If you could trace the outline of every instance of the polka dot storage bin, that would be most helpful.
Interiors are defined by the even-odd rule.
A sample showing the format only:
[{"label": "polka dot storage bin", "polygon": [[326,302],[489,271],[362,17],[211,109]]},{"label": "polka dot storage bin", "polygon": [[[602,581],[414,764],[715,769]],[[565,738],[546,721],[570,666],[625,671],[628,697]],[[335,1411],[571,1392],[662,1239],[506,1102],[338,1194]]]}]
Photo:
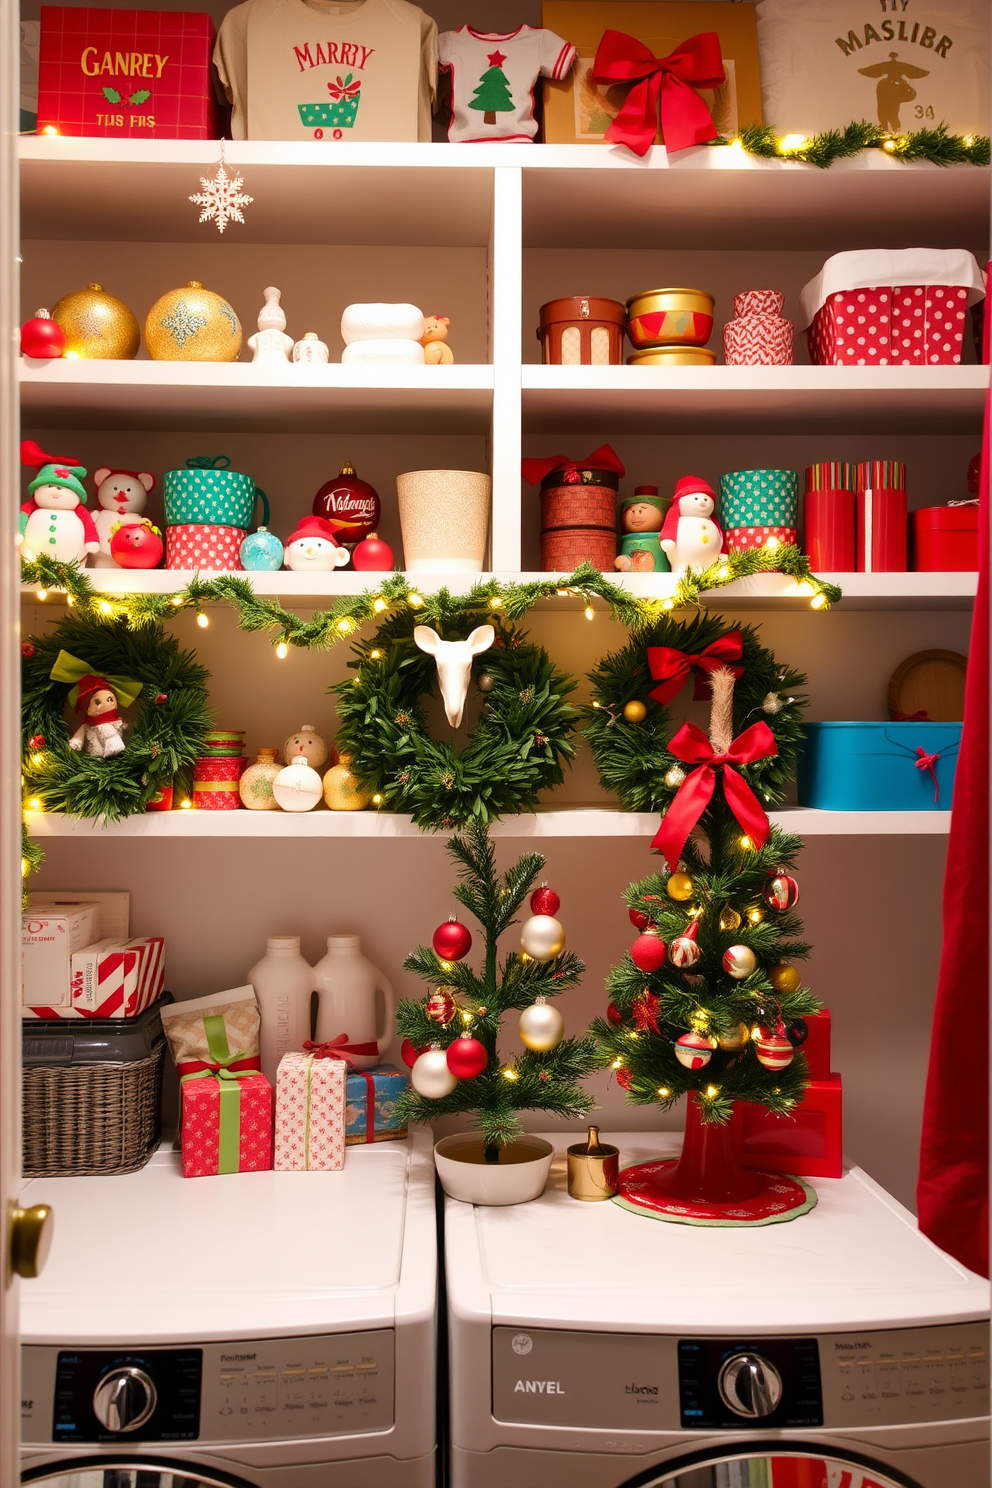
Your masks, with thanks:
[{"label": "polka dot storage bin", "polygon": [[265,493],[258,489],[250,476],[230,469],[230,461],[226,455],[194,457],[186,461],[186,469],[167,471],[164,478],[164,507],[167,527],[186,525],[211,525],[247,529],[251,526],[257,499],[262,503],[262,525],[267,527],[269,522],[269,507]]},{"label": "polka dot storage bin", "polygon": [[242,571],[240,549],[246,534],[245,529],[222,526],[191,524],[167,527],[166,532],[166,568],[210,572]]},{"label": "polka dot storage bin", "polygon": [[793,527],[761,526],[728,529],[725,534],[728,551],[735,552],[771,546],[792,545],[797,544],[797,530]]},{"label": "polka dot storage bin", "polygon": [[798,484],[796,471],[781,469],[755,469],[728,473],[721,477],[719,517],[724,530],[743,528],[776,528],[793,529],[797,526]]}]

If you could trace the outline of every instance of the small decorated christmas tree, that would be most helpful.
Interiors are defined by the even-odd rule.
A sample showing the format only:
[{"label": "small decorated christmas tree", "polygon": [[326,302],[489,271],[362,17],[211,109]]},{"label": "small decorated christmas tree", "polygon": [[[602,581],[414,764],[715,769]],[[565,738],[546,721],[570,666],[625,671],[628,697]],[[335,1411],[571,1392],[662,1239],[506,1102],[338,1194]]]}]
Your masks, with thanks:
[{"label": "small decorated christmas tree", "polygon": [[[397,1009],[397,1027],[404,1039],[404,1057],[411,1066],[412,1089],[400,1098],[407,1121],[428,1124],[443,1116],[472,1112],[483,1142],[486,1162],[499,1163],[503,1150],[523,1132],[520,1110],[538,1111],[565,1118],[581,1117],[593,1104],[578,1082],[596,1065],[595,1045],[591,1037],[564,1038],[564,1020],[551,1000],[577,984],[585,968],[580,958],[564,950],[565,932],[555,917],[560,899],[547,885],[530,892],[546,860],[538,853],[527,853],[502,875],[497,872],[493,845],[484,826],[475,824],[448,840],[447,849],[462,871],[453,895],[481,926],[484,939],[482,967],[476,971],[465,961],[474,943],[469,929],[453,917],[436,929],[431,947],[421,946],[406,958],[405,968],[433,986],[426,1000],[404,1000]],[[532,914],[521,927],[521,951],[510,951],[499,965],[496,942],[511,927],[528,893]],[[522,1051],[504,1059],[497,1048],[504,1014],[518,1009]]]},{"label": "small decorated christmas tree", "polygon": [[495,124],[497,112],[512,112],[514,108],[509,82],[500,64],[506,60],[504,55],[497,51],[489,55],[490,67],[482,74],[478,85],[468,106],[474,110],[483,111],[485,124]]}]

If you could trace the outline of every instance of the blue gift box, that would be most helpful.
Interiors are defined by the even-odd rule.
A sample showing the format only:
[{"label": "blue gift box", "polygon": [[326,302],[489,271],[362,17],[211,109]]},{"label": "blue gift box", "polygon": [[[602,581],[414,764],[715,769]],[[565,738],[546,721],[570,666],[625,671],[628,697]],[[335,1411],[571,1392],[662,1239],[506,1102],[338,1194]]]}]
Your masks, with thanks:
[{"label": "blue gift box", "polygon": [[[374,1084],[374,1117],[371,1141],[401,1139],[407,1136],[407,1125],[398,1121],[396,1107],[399,1096],[409,1087],[409,1075],[393,1066],[380,1065],[367,1072]],[[367,1121],[369,1098],[368,1083],[363,1073],[350,1071],[346,1083],[345,1135],[346,1145],[368,1142]]]},{"label": "blue gift box", "polygon": [[798,799],[800,806],[829,810],[868,811],[907,810],[929,811],[950,809],[962,727],[958,722],[909,721],[899,722],[816,722],[804,724],[805,743],[798,761]]}]

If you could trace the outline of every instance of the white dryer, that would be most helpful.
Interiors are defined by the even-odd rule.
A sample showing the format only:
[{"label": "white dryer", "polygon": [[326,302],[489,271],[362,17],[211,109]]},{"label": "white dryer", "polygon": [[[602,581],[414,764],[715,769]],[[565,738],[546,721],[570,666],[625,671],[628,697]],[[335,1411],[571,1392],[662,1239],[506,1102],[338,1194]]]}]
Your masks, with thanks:
[{"label": "white dryer", "polygon": [[256,1488],[431,1488],[435,1483],[436,1219],[430,1135],[416,1131],[408,1140],[350,1147],[341,1172],[263,1172],[184,1180],[176,1153],[163,1145],[143,1170],[124,1177],[37,1179],[26,1185],[25,1202],[51,1204],[55,1218],[53,1247],[41,1277],[22,1287],[22,1462],[25,1482],[170,1488],[188,1481]]},{"label": "white dryer", "polygon": [[[837,1180],[816,1180],[818,1207],[800,1220],[753,1229],[700,1228],[656,1221],[613,1204],[574,1202],[565,1191],[564,1147],[575,1138],[546,1133],[559,1150],[542,1199],[503,1209],[446,1201],[444,1238],[450,1359],[450,1488],[651,1488],[892,1488],[989,1488],[988,1285],[922,1238],[913,1217],[858,1168]],[[678,1136],[609,1136],[621,1148],[621,1164],[677,1154]]]}]

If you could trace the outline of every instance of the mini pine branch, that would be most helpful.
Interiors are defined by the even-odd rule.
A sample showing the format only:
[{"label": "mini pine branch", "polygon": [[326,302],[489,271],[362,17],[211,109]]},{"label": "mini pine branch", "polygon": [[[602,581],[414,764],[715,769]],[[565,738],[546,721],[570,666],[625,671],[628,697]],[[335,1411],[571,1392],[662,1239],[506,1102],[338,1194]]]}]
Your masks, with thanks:
[{"label": "mini pine branch", "polygon": [[483,966],[480,972],[462,961],[444,961],[431,947],[419,946],[405,959],[404,968],[452,999],[453,1011],[448,1023],[440,1023],[428,1014],[426,1002],[409,998],[398,1005],[396,1022],[399,1033],[419,1051],[431,1046],[447,1050],[466,1031],[484,1047],[487,1065],[474,1079],[460,1079],[449,1094],[434,1099],[411,1089],[400,1098],[402,1114],[413,1123],[430,1123],[445,1115],[472,1114],[491,1161],[524,1130],[519,1111],[532,1110],[570,1120],[585,1115],[593,1104],[579,1083],[597,1064],[596,1048],[592,1037],[565,1038],[553,1048],[542,1051],[527,1048],[503,1065],[497,1048],[504,1013],[532,1008],[539,999],[552,1000],[578,983],[585,969],[581,959],[566,950],[546,963],[511,950],[499,964],[496,941],[513,924],[546,861],[541,854],[527,853],[501,875],[497,870],[493,843],[484,824],[474,823],[448,841],[447,850],[460,868],[454,896],[483,929]]}]

